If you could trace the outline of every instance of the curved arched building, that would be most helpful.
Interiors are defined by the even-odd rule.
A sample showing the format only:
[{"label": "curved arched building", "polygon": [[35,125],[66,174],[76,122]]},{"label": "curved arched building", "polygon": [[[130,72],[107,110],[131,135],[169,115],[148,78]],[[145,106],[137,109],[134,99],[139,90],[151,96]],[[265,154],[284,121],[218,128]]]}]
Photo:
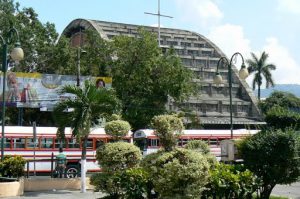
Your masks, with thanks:
[{"label": "curved arched building", "polygon": [[[168,49],[172,46],[176,51],[182,60],[183,65],[193,71],[196,75],[195,83],[201,83],[201,89],[199,92],[199,96],[190,98],[187,102],[179,104],[175,104],[171,99],[167,106],[171,110],[179,110],[179,107],[195,111],[200,117],[201,123],[207,128],[228,128],[230,123],[230,115],[229,88],[227,79],[228,75],[228,70],[226,66],[221,67],[219,70],[223,78],[224,83],[218,86],[213,83],[213,79],[215,75],[218,59],[225,55],[215,44],[200,34],[193,32],[179,29],[161,28],[160,31],[161,39],[160,43],[162,48]],[[246,82],[238,77],[238,70],[233,66],[232,82],[233,110],[233,120],[234,128],[242,128],[259,124],[263,124],[262,119],[257,104],[257,100]],[[90,29],[96,30],[100,34],[102,38],[110,40],[117,35],[123,35],[134,36],[137,34],[137,30],[140,26],[136,25],[83,19],[77,19],[73,21],[64,29],[63,34],[71,39],[73,45],[78,45],[81,37],[81,30]],[[147,30],[157,34],[157,27],[142,26]]]}]

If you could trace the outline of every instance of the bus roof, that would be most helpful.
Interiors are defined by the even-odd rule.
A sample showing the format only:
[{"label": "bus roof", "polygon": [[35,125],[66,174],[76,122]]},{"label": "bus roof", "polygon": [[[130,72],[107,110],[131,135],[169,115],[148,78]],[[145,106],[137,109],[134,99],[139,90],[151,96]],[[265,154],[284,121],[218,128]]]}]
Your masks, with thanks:
[{"label": "bus roof", "polygon": [[[10,136],[25,135],[32,136],[33,134],[33,127],[31,126],[5,126],[5,136]],[[36,134],[38,135],[51,136],[55,136],[57,132],[57,127],[36,127]],[[92,128],[90,134],[88,135],[93,136],[107,136],[105,132],[104,128]],[[65,130],[65,134],[66,136],[70,136],[72,135],[72,131],[70,127],[66,127]],[[132,132],[130,131],[127,136],[131,136]],[[0,129],[1,134],[2,132],[2,129]]]},{"label": "bus roof", "polygon": [[[197,129],[194,129],[190,130],[184,130],[182,136],[226,136],[231,134],[231,131],[226,129],[219,130],[212,130],[214,129],[209,130]],[[134,138],[138,138],[153,137],[155,136],[155,130],[151,129],[140,129],[142,130],[137,130],[134,134]],[[233,135],[241,136],[244,135],[251,135],[255,134],[261,130],[257,130],[239,129],[235,129],[237,130],[233,130]]]}]

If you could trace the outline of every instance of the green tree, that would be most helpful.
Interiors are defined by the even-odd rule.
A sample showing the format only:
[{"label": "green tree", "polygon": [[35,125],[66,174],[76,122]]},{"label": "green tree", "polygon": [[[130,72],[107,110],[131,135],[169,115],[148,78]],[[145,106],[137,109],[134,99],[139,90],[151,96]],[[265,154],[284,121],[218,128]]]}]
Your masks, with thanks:
[{"label": "green tree", "polygon": [[248,70],[250,74],[255,73],[254,76],[254,78],[252,84],[253,90],[255,90],[257,84],[258,88],[258,98],[260,101],[260,89],[262,84],[263,78],[264,77],[266,81],[266,88],[268,88],[270,86],[274,86],[274,81],[271,72],[271,70],[275,70],[276,68],[277,67],[273,64],[268,64],[267,61],[269,55],[265,52],[263,52],[259,58],[253,53],[251,53],[252,59],[248,59],[247,62],[249,66],[248,65]]},{"label": "green tree", "polygon": [[294,182],[298,180],[300,175],[300,161],[299,157],[300,153],[300,140],[299,135],[292,130],[276,130],[274,131],[262,131],[258,133],[251,137],[246,138],[239,146],[239,151],[246,167],[262,180],[262,185],[260,188],[260,192],[261,198],[265,199],[269,198],[272,191],[276,184],[289,184]]},{"label": "green tree", "polygon": [[[120,109],[120,103],[114,91],[115,90],[102,88],[98,90],[94,82],[85,81],[84,86],[82,87],[78,87],[71,85],[66,85],[60,90],[60,94],[73,94],[76,98],[70,98],[64,101],[58,103],[54,110],[54,114],[56,119],[57,125],[59,126],[58,130],[58,134],[63,134],[65,126],[71,126],[73,135],[76,136],[77,140],[83,142],[81,162],[81,166],[82,192],[86,192],[85,183],[85,178],[86,150],[86,145],[87,139],[92,128],[94,123],[101,117],[105,117],[105,115],[110,115],[116,112]],[[67,113],[65,111],[70,108],[74,111]]]},{"label": "green tree", "polygon": [[166,151],[170,151],[174,149],[176,147],[178,138],[181,135],[184,128],[182,120],[176,115],[159,115],[152,118],[152,125],[155,130],[156,135],[159,139],[162,146],[165,150]]},{"label": "green tree", "polygon": [[259,105],[263,113],[266,114],[272,107],[277,106],[287,109],[299,109],[300,107],[300,98],[296,97],[294,94],[287,92],[278,91],[274,91],[269,97],[262,101],[261,101]]},{"label": "green tree", "polygon": [[[33,8],[24,8],[20,9],[20,4],[13,1],[15,0],[0,0],[0,29],[3,36],[7,38],[8,30],[13,26],[18,30],[20,38],[21,46],[25,52],[24,60],[20,61],[20,63],[15,65],[11,65],[12,70],[22,72],[43,72],[55,70],[58,67],[68,63],[63,61],[57,65],[52,64],[53,58],[58,52],[54,50],[55,45],[59,35],[56,31],[54,24],[48,22],[44,24],[38,20],[38,15]],[[14,37],[13,40],[12,45],[14,44],[17,38]]]},{"label": "green tree", "polygon": [[123,115],[125,120],[129,121],[133,128],[134,129],[144,128],[148,125],[153,116],[163,114],[166,110],[165,105],[170,97],[178,101],[184,99],[192,93],[195,88],[195,84],[192,83],[192,72],[184,67],[181,63],[180,59],[175,53],[174,49],[170,49],[165,55],[157,45],[156,37],[152,34],[143,30],[139,30],[137,37],[119,36],[115,37],[113,43],[113,55],[117,58],[113,62],[112,66],[113,86],[116,90],[117,93],[123,104]]},{"label": "green tree", "polygon": [[265,118],[265,120],[269,127],[272,127],[276,129],[281,129],[283,130],[287,128],[292,128],[296,130],[299,130],[300,128],[300,114],[292,111],[290,111],[287,109],[277,105],[273,107],[266,113]]}]

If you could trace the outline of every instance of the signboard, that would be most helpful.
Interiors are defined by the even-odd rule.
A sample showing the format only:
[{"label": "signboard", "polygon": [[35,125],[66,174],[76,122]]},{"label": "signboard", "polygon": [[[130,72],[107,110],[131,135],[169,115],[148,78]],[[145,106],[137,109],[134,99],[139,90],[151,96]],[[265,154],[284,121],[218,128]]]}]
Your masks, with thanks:
[{"label": "signboard", "polygon": [[[77,80],[77,76],[67,75],[44,74],[38,73],[20,73],[8,72],[7,74],[6,89],[5,98],[7,106],[23,107],[32,108],[40,108],[46,110],[52,110],[55,104],[62,100],[67,98],[74,97],[70,94],[59,95],[57,91],[65,85],[72,85],[76,86]],[[99,77],[81,76],[80,79],[81,85],[87,80],[94,81],[99,87],[103,86],[108,88],[111,87],[112,79],[111,77]],[[3,90],[1,89],[3,86],[3,74],[0,79],[0,99],[2,102],[2,96]]]}]

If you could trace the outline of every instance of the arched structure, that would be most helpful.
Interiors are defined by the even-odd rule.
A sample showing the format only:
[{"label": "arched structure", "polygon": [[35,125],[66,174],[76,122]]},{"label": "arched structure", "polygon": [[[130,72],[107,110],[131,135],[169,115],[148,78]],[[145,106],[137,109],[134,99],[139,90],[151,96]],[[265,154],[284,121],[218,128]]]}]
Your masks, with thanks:
[{"label": "arched structure", "polygon": [[[182,61],[183,65],[193,71],[197,77],[194,82],[201,85],[201,90],[199,90],[199,96],[190,98],[187,102],[178,104],[170,99],[167,105],[168,109],[177,111],[181,108],[187,109],[195,112],[200,118],[201,123],[207,128],[227,128],[230,123],[229,92],[227,80],[223,84],[218,86],[213,83],[213,79],[215,75],[218,59],[225,55],[215,44],[200,34],[194,32],[178,29],[160,28],[161,39],[161,48],[166,49],[173,47]],[[233,110],[233,120],[234,128],[244,127],[248,125],[256,125],[263,124],[260,112],[257,106],[257,100],[252,91],[244,80],[239,79],[237,68],[233,66],[232,82]],[[82,19],[75,19],[64,29],[63,34],[71,39],[73,45],[80,45],[82,30],[89,29],[96,30],[102,38],[109,40],[118,35],[125,35],[133,37],[137,34],[137,30],[141,26],[137,25]],[[225,80],[228,75],[227,67],[221,67],[219,71]],[[157,27],[143,26],[142,27],[146,30],[157,34]]]}]

